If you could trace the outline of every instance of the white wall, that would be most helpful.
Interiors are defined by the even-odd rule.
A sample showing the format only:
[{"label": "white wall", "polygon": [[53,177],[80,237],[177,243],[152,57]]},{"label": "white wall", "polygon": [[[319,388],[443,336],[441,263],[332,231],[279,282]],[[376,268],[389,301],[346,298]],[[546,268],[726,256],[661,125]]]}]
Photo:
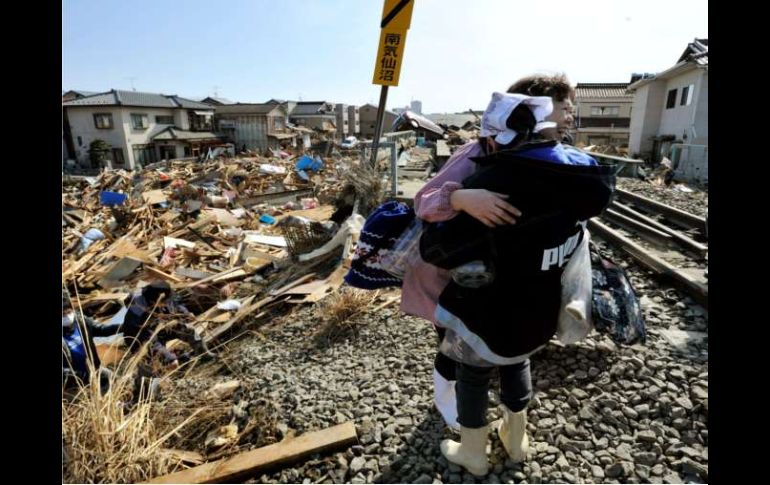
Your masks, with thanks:
[{"label": "white wall", "polygon": [[[124,107],[121,110],[121,119],[126,136],[127,152],[127,157],[131,168],[135,168],[135,162],[133,152],[133,145],[142,145],[154,143],[151,138],[165,127],[174,125],[157,125],[155,116],[174,116],[175,122],[176,123],[178,113],[182,113],[186,118],[186,110],[163,108]],[[144,129],[134,129],[131,122],[131,114],[140,114],[147,115],[148,119],[148,128]],[[159,156],[157,149],[155,151],[156,157]]]},{"label": "white wall", "polygon": [[[667,80],[663,102],[661,120],[658,135],[671,135],[675,136],[677,140],[682,140],[685,133],[691,138],[691,128],[693,124],[695,110],[697,105],[697,100],[695,91],[693,91],[691,104],[683,106],[680,104],[683,88],[692,85],[692,89],[695,90],[701,76],[702,71],[698,70],[693,70]],[[677,89],[675,107],[668,109],[665,108],[668,92],[673,89]]]},{"label": "white wall", "polygon": [[[76,158],[80,164],[90,166],[88,149],[91,142],[97,139],[101,139],[108,143],[114,148],[122,148],[127,168],[129,163],[129,154],[126,148],[122,118],[121,109],[116,107],[66,107],[74,145]],[[94,117],[94,113],[112,113],[113,125],[112,129],[96,129]]]},{"label": "white wall", "polygon": [[183,109],[177,109],[174,113],[175,126],[183,130],[189,130],[190,128],[189,118],[187,110]]},{"label": "white wall", "polygon": [[665,83],[661,81],[654,81],[636,89],[631,115],[631,119],[629,143],[629,150],[631,155],[643,156],[652,150],[653,143],[651,138],[657,136],[659,129],[662,109],[665,104]]},{"label": "white wall", "polygon": [[224,115],[222,116],[235,121],[235,130],[234,137],[237,150],[240,150],[245,143],[248,150],[265,150],[268,145],[267,135],[268,131],[266,116],[230,115]]},{"label": "white wall", "polygon": [[[700,82],[700,86],[696,88],[694,103],[697,98],[697,103],[694,122],[695,130],[695,137],[687,140],[690,144],[708,145],[708,71],[703,71]],[[689,136],[692,137],[691,133]]]}]

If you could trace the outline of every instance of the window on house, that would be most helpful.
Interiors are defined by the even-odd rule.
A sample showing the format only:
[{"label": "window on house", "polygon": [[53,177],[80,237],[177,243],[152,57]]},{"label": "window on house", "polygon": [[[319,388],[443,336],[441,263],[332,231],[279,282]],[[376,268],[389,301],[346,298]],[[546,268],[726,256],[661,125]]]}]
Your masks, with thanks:
[{"label": "window on house", "polygon": [[155,152],[154,145],[151,144],[147,145],[134,145],[133,147],[134,162],[136,166],[144,166],[151,163],[155,163]]},{"label": "window on house", "polygon": [[148,116],[145,114],[136,114],[132,113],[131,116],[132,127],[135,129],[144,129],[148,128]]},{"label": "window on house", "polygon": [[666,102],[666,109],[670,109],[675,107],[676,104],[677,90],[678,89],[668,90],[667,104]]},{"label": "window on house", "polygon": [[164,124],[173,125],[174,123],[174,117],[172,116],[163,116],[159,115],[155,117],[156,119],[156,123],[159,124]]},{"label": "window on house", "polygon": [[692,100],[693,92],[694,85],[690,84],[691,85],[685,86],[682,90],[680,104],[681,106],[690,105]]},{"label": "window on house", "polygon": [[77,139],[78,142],[78,146],[82,147],[83,145],[82,137],[80,136],[78,136]]},{"label": "window on house", "polygon": [[591,116],[619,116],[619,107],[615,106],[592,106],[591,109]]},{"label": "window on house", "polygon": [[108,113],[97,113],[93,115],[94,119],[95,127],[98,129],[113,129],[113,123],[112,114]]},{"label": "window on house", "polygon": [[124,165],[124,157],[122,148],[113,148],[112,151],[112,159],[114,164],[117,165]]}]

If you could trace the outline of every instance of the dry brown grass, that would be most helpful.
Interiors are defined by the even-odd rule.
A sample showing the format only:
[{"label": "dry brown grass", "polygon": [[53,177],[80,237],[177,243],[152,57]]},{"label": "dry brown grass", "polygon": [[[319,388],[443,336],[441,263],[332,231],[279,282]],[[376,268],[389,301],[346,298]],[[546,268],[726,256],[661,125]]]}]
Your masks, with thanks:
[{"label": "dry brown grass", "polygon": [[366,311],[378,297],[379,292],[362,290],[347,287],[343,287],[336,292],[330,295],[317,305],[316,314],[323,323],[315,338],[317,344],[329,344],[341,340],[355,332],[357,321],[354,317]]},{"label": "dry brown grass", "polygon": [[62,399],[62,436],[64,456],[63,477],[65,483],[132,483],[146,481],[154,477],[173,472],[181,466],[180,461],[161,451],[170,438],[206,416],[207,408],[187,408],[187,412],[172,420],[158,412],[159,406],[153,406],[154,397],[150,391],[148,379],[143,379],[138,396],[134,396],[135,377],[148,353],[148,342],[134,353],[125,355],[118,363],[109,377],[109,390],[101,393],[99,372],[89,358],[89,382],[76,381],[74,389]]},{"label": "dry brown grass", "polygon": [[191,410],[187,417],[176,424],[156,420],[151,402],[153,397],[149,391],[147,381],[142,384],[140,396],[132,407],[125,404],[131,402],[134,389],[134,375],[139,362],[138,355],[122,360],[109,378],[111,388],[103,394],[100,389],[99,374],[91,364],[90,383],[78,382],[74,397],[62,400],[62,438],[67,457],[64,470],[64,482],[87,483],[130,483],[147,480],[174,471],[180,464],[159,451],[171,436],[192,421],[199,410]]}]

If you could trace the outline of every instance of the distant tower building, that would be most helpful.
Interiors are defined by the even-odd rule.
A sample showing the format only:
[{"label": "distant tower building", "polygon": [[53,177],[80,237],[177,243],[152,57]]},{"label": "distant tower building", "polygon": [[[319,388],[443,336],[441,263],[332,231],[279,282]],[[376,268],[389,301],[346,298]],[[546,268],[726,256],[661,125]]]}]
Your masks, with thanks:
[{"label": "distant tower building", "polygon": [[418,114],[422,115],[422,102],[420,101],[414,100],[412,101],[411,102],[411,108],[410,110],[415,113]]}]

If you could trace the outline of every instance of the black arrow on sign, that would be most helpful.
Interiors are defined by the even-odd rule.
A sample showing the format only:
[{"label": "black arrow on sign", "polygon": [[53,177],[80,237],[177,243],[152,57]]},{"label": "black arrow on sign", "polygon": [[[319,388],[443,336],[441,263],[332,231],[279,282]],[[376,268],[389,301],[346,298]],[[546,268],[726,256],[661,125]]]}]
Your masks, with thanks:
[{"label": "black arrow on sign", "polygon": [[381,28],[385,28],[395,17],[411,0],[401,0],[383,19],[381,23]]}]

